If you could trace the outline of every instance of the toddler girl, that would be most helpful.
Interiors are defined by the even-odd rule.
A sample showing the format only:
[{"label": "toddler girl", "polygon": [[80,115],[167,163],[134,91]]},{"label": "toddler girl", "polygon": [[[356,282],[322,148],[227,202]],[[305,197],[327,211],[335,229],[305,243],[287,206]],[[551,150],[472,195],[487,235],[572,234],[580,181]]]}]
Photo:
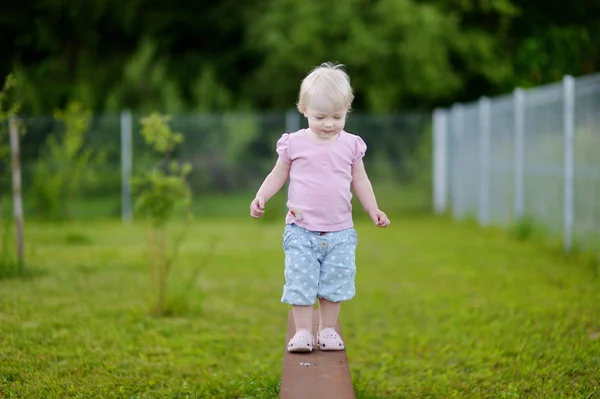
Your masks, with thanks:
[{"label": "toddler girl", "polygon": [[278,159],[273,169],[262,184],[250,206],[251,216],[257,218],[263,216],[266,202],[278,192],[289,178],[286,224],[283,236],[283,247],[285,254],[285,282],[281,301],[292,305],[296,331],[286,347],[291,352],[311,352],[315,341],[312,332],[312,310],[317,299],[319,303],[319,326],[317,344],[321,350],[344,350],[344,343],[335,329],[342,301],[350,300],[355,294],[355,254],[358,238],[353,226],[351,200],[351,186],[366,212],[378,227],[387,227],[390,223],[385,213],[379,210],[372,186],[365,170],[362,159],[366,151],[366,143],[358,136],[344,131],[345,121],[354,97],[349,78],[340,64],[324,63],[308,74],[302,82],[297,107],[308,120],[309,128],[282,135],[276,146]]}]

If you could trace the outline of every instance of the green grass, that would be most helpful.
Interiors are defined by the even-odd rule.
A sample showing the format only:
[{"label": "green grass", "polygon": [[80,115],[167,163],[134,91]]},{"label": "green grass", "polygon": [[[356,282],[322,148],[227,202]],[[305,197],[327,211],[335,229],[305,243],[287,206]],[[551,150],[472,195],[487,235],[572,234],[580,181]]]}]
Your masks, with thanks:
[{"label": "green grass", "polygon": [[[174,286],[187,301],[175,316],[161,319],[148,316],[150,302],[149,277],[144,261],[145,229],[141,226],[102,221],[56,225],[29,222],[26,226],[29,278],[0,280],[0,398],[277,398],[285,344],[287,306],[279,302],[283,281],[282,224],[248,220],[213,219],[196,221],[183,246]],[[359,233],[357,297],[343,306],[341,318],[353,380],[359,398],[600,398],[600,283],[593,265],[565,258],[538,245],[513,239],[506,233],[422,216],[394,218],[389,229],[379,229],[362,220],[356,226]],[[217,238],[216,254],[184,293],[180,289],[204,256],[207,240]]]}]

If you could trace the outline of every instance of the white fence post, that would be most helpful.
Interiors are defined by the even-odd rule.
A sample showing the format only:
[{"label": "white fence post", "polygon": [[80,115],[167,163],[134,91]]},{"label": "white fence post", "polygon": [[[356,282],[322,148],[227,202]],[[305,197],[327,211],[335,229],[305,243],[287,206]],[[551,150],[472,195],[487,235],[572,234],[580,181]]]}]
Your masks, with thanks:
[{"label": "white fence post", "polygon": [[121,167],[122,199],[122,221],[125,223],[131,221],[132,217],[132,203],[130,182],[132,171],[132,116],[130,110],[126,110],[121,113]]},{"label": "white fence post", "polygon": [[442,109],[435,109],[433,116],[433,170],[434,174],[433,178],[434,206],[435,213],[440,214],[446,211],[447,205],[447,175],[448,177],[447,169],[447,112]]},{"label": "white fence post", "polygon": [[479,221],[480,225],[485,226],[489,224],[490,204],[490,182],[491,178],[490,147],[490,110],[491,104],[488,98],[484,97],[480,99],[478,106],[480,138],[480,181],[479,204]]},{"label": "white fence post", "polygon": [[524,217],[524,116],[525,112],[524,95],[524,91],[517,87],[514,91],[513,107],[514,119],[514,211],[515,217],[518,221]]},{"label": "white fence post", "polygon": [[571,76],[564,76],[563,81],[564,105],[563,111],[564,113],[563,119],[564,127],[564,251],[568,252],[572,249],[573,233],[574,211],[574,111],[575,106],[574,101],[574,78]]}]

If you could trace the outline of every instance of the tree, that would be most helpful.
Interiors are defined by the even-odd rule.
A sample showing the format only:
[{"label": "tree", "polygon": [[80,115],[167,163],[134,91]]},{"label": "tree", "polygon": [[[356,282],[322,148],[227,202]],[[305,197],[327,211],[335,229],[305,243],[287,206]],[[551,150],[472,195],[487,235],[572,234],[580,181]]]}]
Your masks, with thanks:
[{"label": "tree", "polygon": [[0,278],[4,277],[17,275],[23,272],[23,265],[11,248],[13,242],[10,231],[12,227],[9,202],[10,197],[3,193],[11,193],[10,186],[11,168],[10,164],[11,156],[11,151],[9,140],[8,122],[19,113],[20,104],[14,100],[13,91],[17,85],[17,81],[11,73],[5,79],[4,83],[0,92],[0,190],[0,236]]},{"label": "tree", "polygon": [[163,316],[169,314],[173,310],[168,307],[168,291],[171,272],[178,250],[183,238],[183,233],[176,240],[170,255],[168,249],[167,226],[173,219],[181,205],[188,217],[191,200],[191,192],[186,182],[187,177],[191,171],[191,165],[179,163],[171,159],[172,153],[176,146],[183,141],[183,136],[171,130],[168,124],[170,118],[157,113],[153,113],[141,120],[142,128],[141,133],[145,140],[160,158],[158,164],[143,174],[132,179],[132,188],[137,197],[136,208],[144,217],[148,217],[150,221],[148,244],[148,259],[150,268],[152,285],[154,295],[151,312],[157,316]]},{"label": "tree", "polygon": [[[274,103],[287,104],[295,97],[300,79],[307,73],[307,68],[328,60],[339,61],[347,65],[357,91],[364,95],[357,98],[357,107],[374,111],[388,111],[404,108],[429,107],[441,101],[455,98],[465,88],[465,75],[479,74],[488,79],[498,81],[505,78],[510,62],[495,51],[498,47],[492,36],[484,31],[462,31],[460,27],[460,15],[455,12],[447,13],[435,4],[424,4],[409,0],[380,0],[369,2],[350,0],[341,4],[333,0],[324,0],[320,2],[300,2],[293,0],[283,0],[270,3],[260,16],[249,28],[250,44],[264,55],[264,61],[256,75],[253,88],[261,100],[268,104],[270,98]],[[272,86],[268,81],[278,81],[278,85]]]}]

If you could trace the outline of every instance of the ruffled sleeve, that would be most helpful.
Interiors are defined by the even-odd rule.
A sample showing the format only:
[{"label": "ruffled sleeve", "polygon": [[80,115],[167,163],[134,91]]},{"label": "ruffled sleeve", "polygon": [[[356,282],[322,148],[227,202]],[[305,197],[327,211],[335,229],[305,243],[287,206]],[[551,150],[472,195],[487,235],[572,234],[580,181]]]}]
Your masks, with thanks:
[{"label": "ruffled sleeve", "polygon": [[354,151],[353,158],[353,162],[355,162],[363,158],[366,152],[367,147],[366,144],[361,137],[357,136],[355,136]]},{"label": "ruffled sleeve", "polygon": [[281,138],[277,141],[276,150],[279,155],[279,157],[287,163],[290,163],[291,161],[289,154],[289,134],[285,133],[287,134],[283,134]]}]

